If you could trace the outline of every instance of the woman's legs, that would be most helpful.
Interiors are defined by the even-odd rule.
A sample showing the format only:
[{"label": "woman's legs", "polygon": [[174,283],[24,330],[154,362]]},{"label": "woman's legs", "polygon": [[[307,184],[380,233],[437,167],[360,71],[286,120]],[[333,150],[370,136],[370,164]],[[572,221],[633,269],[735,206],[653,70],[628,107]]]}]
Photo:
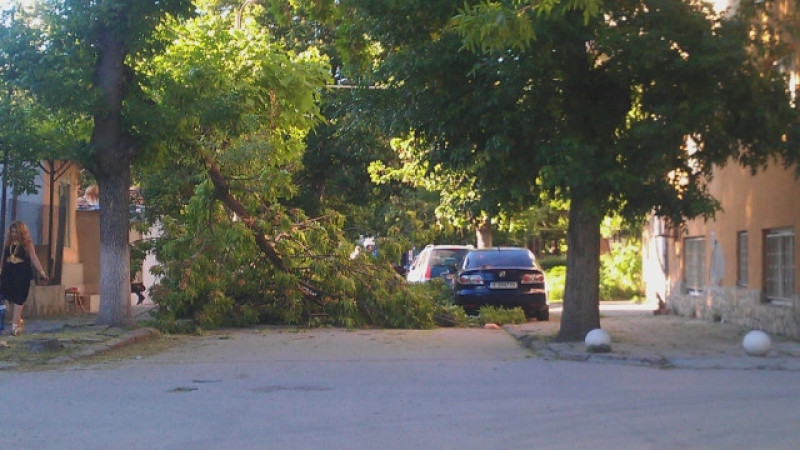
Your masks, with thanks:
[{"label": "woman's legs", "polygon": [[17,335],[21,334],[24,328],[24,322],[22,318],[22,312],[24,305],[17,305],[10,301],[8,305],[12,305],[13,310],[12,321],[12,334],[16,336]]}]

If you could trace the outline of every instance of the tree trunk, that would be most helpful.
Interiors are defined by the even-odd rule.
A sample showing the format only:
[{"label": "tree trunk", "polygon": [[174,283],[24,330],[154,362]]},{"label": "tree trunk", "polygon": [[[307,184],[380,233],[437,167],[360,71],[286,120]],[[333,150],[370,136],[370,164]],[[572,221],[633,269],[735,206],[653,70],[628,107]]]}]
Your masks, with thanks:
[{"label": "tree trunk", "polygon": [[489,219],[485,218],[480,222],[476,228],[476,236],[477,248],[489,248],[493,246],[493,236],[491,223]]},{"label": "tree trunk", "polygon": [[95,149],[96,157],[89,168],[96,178],[100,192],[100,245],[101,249],[100,268],[100,309],[96,321],[98,325],[117,326],[127,326],[132,320],[130,304],[129,239],[129,209],[130,165],[135,149],[126,138],[122,125],[122,103],[125,80],[124,62],[126,55],[125,47],[119,35],[107,25],[99,25],[98,61],[96,69],[98,86],[102,102],[94,116],[94,125],[91,142]]},{"label": "tree trunk", "polygon": [[118,326],[131,324],[132,320],[130,298],[130,260],[129,231],[130,227],[129,208],[130,169],[126,167],[123,172],[97,179],[100,190],[100,234],[101,250],[100,265],[101,269],[100,286],[101,299],[100,308],[96,321],[100,325]]},{"label": "tree trunk", "polygon": [[567,260],[566,281],[560,330],[556,339],[560,341],[582,341],[588,332],[600,327],[599,312],[599,280],[601,224],[602,217],[589,200],[571,198],[567,236]]}]

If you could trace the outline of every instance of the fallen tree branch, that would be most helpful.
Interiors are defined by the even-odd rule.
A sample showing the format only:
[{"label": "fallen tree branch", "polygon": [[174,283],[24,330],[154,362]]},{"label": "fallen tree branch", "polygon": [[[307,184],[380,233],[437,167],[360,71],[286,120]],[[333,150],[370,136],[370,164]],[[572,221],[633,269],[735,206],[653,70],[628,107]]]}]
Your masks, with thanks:
[{"label": "fallen tree branch", "polygon": [[235,213],[240,220],[252,231],[256,241],[256,244],[276,269],[285,273],[291,273],[291,271],[285,262],[277,252],[274,247],[257,224],[257,220],[249,213],[241,203],[234,198],[230,191],[230,185],[211,156],[203,151],[202,156],[207,167],[209,176],[215,188],[215,196],[230,210]]}]

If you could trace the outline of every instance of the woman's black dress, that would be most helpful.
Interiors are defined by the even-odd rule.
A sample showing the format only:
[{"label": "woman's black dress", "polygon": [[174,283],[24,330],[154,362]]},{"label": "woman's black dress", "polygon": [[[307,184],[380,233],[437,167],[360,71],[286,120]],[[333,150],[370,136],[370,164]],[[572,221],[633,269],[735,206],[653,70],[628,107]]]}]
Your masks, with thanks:
[{"label": "woman's black dress", "polygon": [[[15,246],[13,244],[3,250],[3,260],[2,273],[0,273],[0,294],[6,299],[17,305],[23,305],[27,299],[29,292],[32,275],[31,261],[22,245]],[[11,248],[16,246],[13,253]]]}]

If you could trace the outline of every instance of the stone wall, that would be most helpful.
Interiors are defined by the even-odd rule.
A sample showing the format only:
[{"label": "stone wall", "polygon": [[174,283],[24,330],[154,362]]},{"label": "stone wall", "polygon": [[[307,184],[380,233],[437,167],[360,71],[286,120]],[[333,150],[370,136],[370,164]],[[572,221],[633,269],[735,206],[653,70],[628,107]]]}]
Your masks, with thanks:
[{"label": "stone wall", "polygon": [[63,315],[66,313],[65,290],[63,285],[38,286],[32,285],[23,313],[23,317],[38,318],[50,317]]},{"label": "stone wall", "polygon": [[795,297],[792,301],[785,304],[780,304],[764,301],[761,291],[751,290],[732,287],[707,287],[703,293],[681,294],[684,290],[680,286],[676,287],[668,297],[667,304],[671,313],[683,316],[699,318],[710,321],[718,321],[740,325],[748,328],[761,330],[770,334],[788,337],[793,339],[800,340],[800,298]]}]

